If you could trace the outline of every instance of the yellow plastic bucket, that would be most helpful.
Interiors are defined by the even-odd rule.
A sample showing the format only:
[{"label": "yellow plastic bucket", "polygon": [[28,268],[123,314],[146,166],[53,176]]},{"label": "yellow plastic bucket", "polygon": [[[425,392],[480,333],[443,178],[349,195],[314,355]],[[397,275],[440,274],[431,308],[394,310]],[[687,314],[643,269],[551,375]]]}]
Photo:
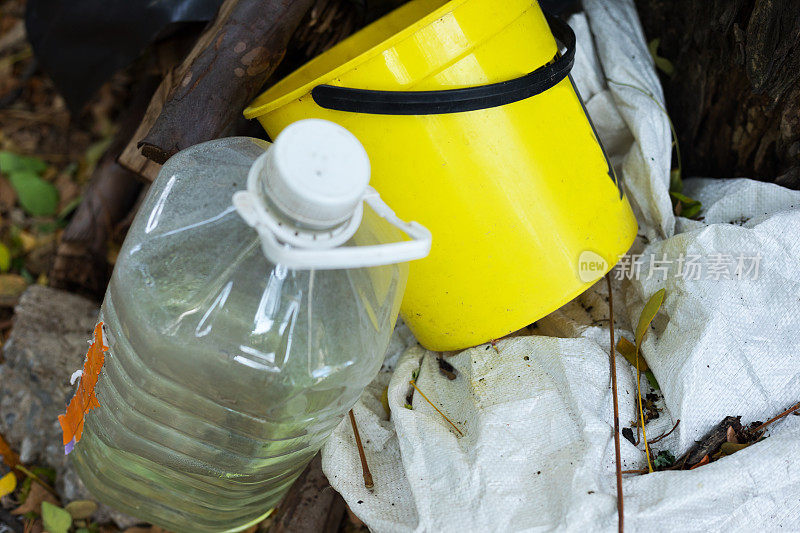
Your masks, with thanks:
[{"label": "yellow plastic bucket", "polygon": [[[457,350],[499,338],[535,321],[577,296],[603,275],[631,245],[637,230],[636,222],[568,74],[574,57],[575,35],[562,21],[544,15],[534,0],[413,0],[319,56],[260,95],[244,112],[247,118],[257,118],[273,139],[285,126],[304,118],[320,118],[336,122],[353,132],[366,147],[372,163],[372,185],[403,219],[417,221],[432,230],[434,238],[430,257],[412,263],[401,314],[420,342],[433,351]],[[550,28],[568,48],[561,54]]]}]

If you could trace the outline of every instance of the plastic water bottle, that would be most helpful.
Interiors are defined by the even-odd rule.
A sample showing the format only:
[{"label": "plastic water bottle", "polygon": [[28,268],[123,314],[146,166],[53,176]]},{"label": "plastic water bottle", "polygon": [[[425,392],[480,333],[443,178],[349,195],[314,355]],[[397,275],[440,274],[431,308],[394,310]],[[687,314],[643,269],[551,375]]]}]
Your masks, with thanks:
[{"label": "plastic water bottle", "polygon": [[[71,456],[82,480],[98,499],[125,512],[175,531],[236,531],[259,521],[276,505],[379,370],[398,312],[407,277],[407,261],[426,256],[430,248],[430,233],[418,224],[401,222],[369,186],[369,160],[362,146],[346,129],[322,120],[305,120],[288,127],[273,144],[242,137],[206,142],[178,153],[165,164],[136,217],[120,253],[101,313],[109,351],[95,390],[101,406],[87,413],[84,432]],[[404,241],[400,229],[412,238]]]}]

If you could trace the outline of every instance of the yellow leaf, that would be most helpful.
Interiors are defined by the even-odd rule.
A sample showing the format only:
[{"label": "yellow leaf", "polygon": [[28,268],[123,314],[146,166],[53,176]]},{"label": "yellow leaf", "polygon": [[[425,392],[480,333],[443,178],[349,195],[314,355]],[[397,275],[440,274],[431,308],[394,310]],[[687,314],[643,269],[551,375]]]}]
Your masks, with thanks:
[{"label": "yellow leaf", "polygon": [[6,272],[10,269],[12,258],[10,251],[6,245],[0,242],[0,272]]},{"label": "yellow leaf", "polygon": [[624,337],[620,337],[616,347],[616,349],[633,367],[637,367],[637,357],[638,359],[638,367],[641,372],[647,372],[650,370],[647,363],[637,352],[636,346]]},{"label": "yellow leaf", "polygon": [[24,253],[27,253],[34,249],[37,245],[37,241],[36,237],[32,234],[26,231],[21,231],[19,235],[20,240]]},{"label": "yellow leaf", "polygon": [[17,480],[15,475],[12,471],[3,476],[0,480],[0,497],[2,497],[12,493],[16,488],[17,484]]},{"label": "yellow leaf", "polygon": [[652,295],[642,310],[635,334],[636,340],[636,347],[639,348],[646,334],[651,323],[663,304],[666,290],[662,288]]},{"label": "yellow leaf", "polygon": [[0,274],[0,306],[14,306],[19,298],[26,289],[28,284],[23,277],[15,274]]}]

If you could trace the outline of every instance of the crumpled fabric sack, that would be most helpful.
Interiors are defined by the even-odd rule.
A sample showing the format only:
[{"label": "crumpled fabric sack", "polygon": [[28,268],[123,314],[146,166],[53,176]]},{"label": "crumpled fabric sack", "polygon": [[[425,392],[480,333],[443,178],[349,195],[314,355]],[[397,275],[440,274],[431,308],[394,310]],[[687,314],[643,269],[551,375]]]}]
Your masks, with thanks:
[{"label": "crumpled fabric sack", "polygon": [[[608,300],[603,280],[552,315],[502,341],[446,356],[459,375],[452,382],[438,370],[437,355],[418,346],[405,326],[398,326],[383,369],[353,409],[375,483],[374,489],[366,490],[350,421],[344,420],[323,449],[323,470],[354,512],[374,531],[615,531],[618,523],[609,360]],[[684,181],[684,193],[703,202],[702,221],[673,216],[668,192],[671,140],[660,89],[632,1],[585,1],[586,12],[570,19],[579,43],[573,76],[601,137],[619,171],[640,223],[640,238],[614,275],[616,337],[630,338],[645,301],[660,288],[666,288],[666,300],[641,349],[663,392],[660,416],[646,425],[650,440],[669,431],[680,418],[677,430],[653,446],[653,453],[668,449],[677,457],[726,416],[741,415],[743,424],[772,417],[800,400],[800,192],[745,179]],[[800,417],[790,416],[770,426],[768,438],[733,455],[691,471],[670,471],[624,476],[625,526],[632,531],[707,531],[800,530]],[[621,356],[616,357],[621,425],[628,428],[637,419],[635,371]],[[646,468],[644,452],[623,438],[621,444],[623,471]],[[409,383],[415,375],[419,388],[459,429],[454,429]],[[746,269],[758,258],[758,273]],[[693,265],[691,276],[685,269],[691,255]]]}]

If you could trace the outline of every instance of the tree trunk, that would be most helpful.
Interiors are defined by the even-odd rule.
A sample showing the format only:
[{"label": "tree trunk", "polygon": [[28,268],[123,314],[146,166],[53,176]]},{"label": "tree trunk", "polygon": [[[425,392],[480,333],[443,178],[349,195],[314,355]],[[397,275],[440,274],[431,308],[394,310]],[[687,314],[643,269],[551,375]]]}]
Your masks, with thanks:
[{"label": "tree trunk", "polygon": [[774,182],[796,189],[800,187],[800,10],[795,0],[636,0],[647,40],[660,39],[659,54],[672,62],[676,70],[670,78],[662,74],[668,110],[677,130],[686,176],[745,177]]}]

